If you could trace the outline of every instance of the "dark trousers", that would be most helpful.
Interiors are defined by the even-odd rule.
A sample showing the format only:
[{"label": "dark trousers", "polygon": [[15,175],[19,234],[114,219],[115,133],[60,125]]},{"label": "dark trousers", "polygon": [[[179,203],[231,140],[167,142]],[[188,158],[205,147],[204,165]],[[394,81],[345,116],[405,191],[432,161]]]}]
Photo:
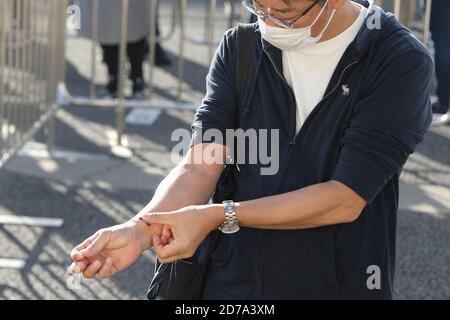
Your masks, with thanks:
[{"label": "dark trousers", "polygon": [[[127,43],[127,47],[126,49],[128,58],[131,66],[130,77],[133,83],[133,92],[143,89],[143,64],[145,56],[146,46],[146,38],[134,42]],[[119,49],[119,45],[102,45],[101,46],[103,50],[103,60],[107,66],[109,78],[108,91],[113,92],[117,92],[118,82],[118,69]]]},{"label": "dark trousers", "polygon": [[432,37],[435,47],[435,57],[436,75],[438,83],[437,91],[437,95],[441,104],[446,107],[450,106],[450,29],[450,0],[433,0],[432,4],[431,23],[430,28],[432,33]]}]

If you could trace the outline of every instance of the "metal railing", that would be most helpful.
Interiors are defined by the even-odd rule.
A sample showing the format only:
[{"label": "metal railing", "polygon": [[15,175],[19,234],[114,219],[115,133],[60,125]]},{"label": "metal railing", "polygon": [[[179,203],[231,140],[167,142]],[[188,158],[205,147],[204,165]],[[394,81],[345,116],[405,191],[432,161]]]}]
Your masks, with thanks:
[{"label": "metal railing", "polygon": [[64,72],[64,43],[62,35],[64,23],[65,1],[55,0],[1,0],[0,5],[0,168],[20,148],[22,144],[33,136],[35,132],[45,124],[49,123],[49,148],[52,149],[52,115],[56,107],[57,83],[62,80]]},{"label": "metal railing", "polygon": [[[53,144],[53,115],[57,106],[56,96],[58,82],[63,79],[64,71],[64,34],[65,0],[0,0],[0,170],[21,147],[27,140],[31,139],[36,132],[48,123],[48,147],[51,152]],[[63,223],[63,219],[50,218],[27,217],[12,215],[0,215],[0,224],[14,224],[47,227],[60,227]],[[0,258],[0,268],[24,268],[25,260]]]}]

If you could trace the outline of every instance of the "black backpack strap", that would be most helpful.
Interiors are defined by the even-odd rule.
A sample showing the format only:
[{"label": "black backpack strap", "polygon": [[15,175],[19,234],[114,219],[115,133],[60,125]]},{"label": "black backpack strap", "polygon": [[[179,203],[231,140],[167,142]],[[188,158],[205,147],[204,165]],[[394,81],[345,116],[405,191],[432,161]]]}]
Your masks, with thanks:
[{"label": "black backpack strap", "polygon": [[241,106],[245,91],[249,78],[250,68],[255,40],[255,23],[251,24],[239,24],[237,30],[237,52],[236,75],[236,94],[238,101],[239,106],[239,110],[241,110]]},{"label": "black backpack strap", "polygon": [[[236,71],[235,69],[236,76],[235,81],[236,89],[235,87],[238,106],[238,111],[236,116],[238,124],[242,107],[241,107],[243,98],[248,82],[252,57],[255,40],[255,24],[239,24],[237,31],[236,64]],[[227,164],[219,179],[215,193],[212,199],[214,203],[221,203],[225,200],[232,200],[235,186],[234,183],[234,165]]]}]

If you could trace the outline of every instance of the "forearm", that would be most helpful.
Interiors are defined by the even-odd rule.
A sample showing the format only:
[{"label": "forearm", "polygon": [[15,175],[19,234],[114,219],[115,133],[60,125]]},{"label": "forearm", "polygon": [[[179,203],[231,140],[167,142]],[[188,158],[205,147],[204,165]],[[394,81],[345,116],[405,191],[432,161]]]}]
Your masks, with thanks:
[{"label": "forearm", "polygon": [[206,204],[215,190],[217,181],[223,169],[223,165],[217,164],[208,165],[203,162],[197,165],[194,158],[196,150],[201,150],[205,147],[200,145],[192,148],[180,164],[175,167],[165,179],[159,185],[152,199],[132,220],[136,225],[141,235],[144,251],[152,246],[152,238],[153,234],[161,235],[162,229],[162,225],[155,225],[147,226],[144,222],[138,223],[141,216],[145,221],[149,213],[173,211],[187,206],[194,205]]},{"label": "forearm", "polygon": [[[206,204],[215,190],[216,184],[225,165],[218,164],[212,161],[204,155],[204,150],[208,145],[201,144],[191,147],[184,158],[159,185],[151,201],[141,211],[138,215],[145,213],[156,212],[165,212],[179,209],[189,205]],[[226,152],[225,147],[221,145],[213,145],[215,152],[225,154]],[[198,159],[199,153],[203,158]]]},{"label": "forearm", "polygon": [[237,216],[241,226],[245,227],[288,230],[295,229],[304,229],[349,222],[355,220],[359,215],[365,204],[363,200],[346,187],[338,182],[332,181],[314,185],[298,190],[274,196],[267,197],[249,201],[245,201],[237,204]]},{"label": "forearm", "polygon": [[170,174],[160,183],[152,199],[141,211],[138,215],[151,212],[164,212],[176,210],[189,205],[202,204],[207,203],[215,189],[216,181],[210,177],[204,176],[200,171],[190,168],[190,165],[181,165],[172,170]]}]

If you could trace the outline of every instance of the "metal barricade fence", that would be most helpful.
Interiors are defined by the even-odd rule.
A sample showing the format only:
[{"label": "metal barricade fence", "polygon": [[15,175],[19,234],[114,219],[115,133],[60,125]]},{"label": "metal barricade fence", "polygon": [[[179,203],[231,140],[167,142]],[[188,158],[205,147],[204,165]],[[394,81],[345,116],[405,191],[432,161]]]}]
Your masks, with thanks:
[{"label": "metal barricade fence", "polygon": [[[49,125],[48,135],[49,139],[48,146],[51,151],[52,145],[52,119],[56,106],[57,83],[61,80],[64,73],[64,33],[65,1],[59,0],[0,0],[0,170],[23,144],[28,140],[45,124]],[[14,224],[47,227],[60,227],[63,223],[63,219],[49,218],[27,217],[12,215],[0,215],[0,224]],[[22,268],[25,264],[25,260],[0,258],[0,267],[15,268]]]},{"label": "metal barricade fence", "polygon": [[[57,82],[61,80],[64,72],[63,41],[65,1],[55,0],[1,0],[0,5],[0,168],[45,122],[51,124],[52,115],[56,107]],[[49,136],[51,139],[52,129],[50,124]],[[50,140],[49,147],[53,145]]]}]

